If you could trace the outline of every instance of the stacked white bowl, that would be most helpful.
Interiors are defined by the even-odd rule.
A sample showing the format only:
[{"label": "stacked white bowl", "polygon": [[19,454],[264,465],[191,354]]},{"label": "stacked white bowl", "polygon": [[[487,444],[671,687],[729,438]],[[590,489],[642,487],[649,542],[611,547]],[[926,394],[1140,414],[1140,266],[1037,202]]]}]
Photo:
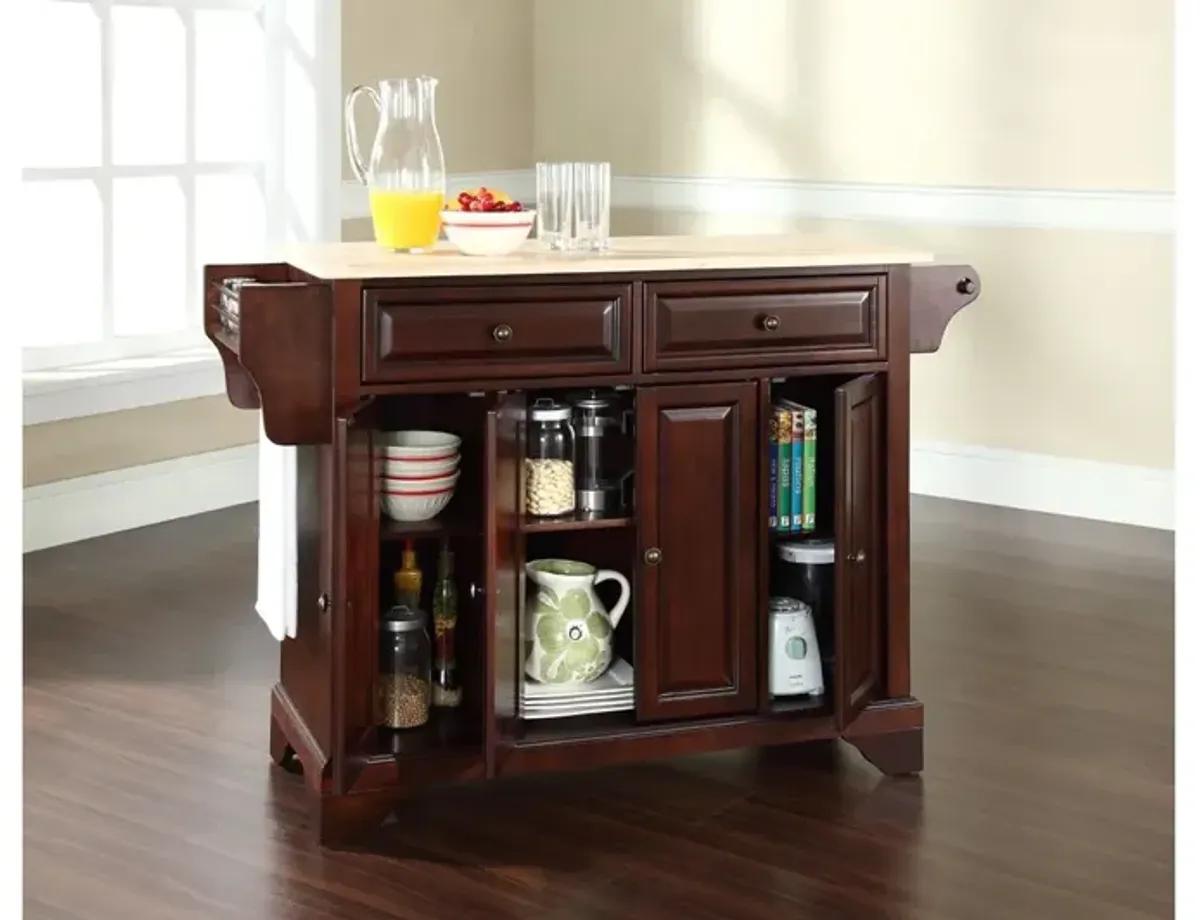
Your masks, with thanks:
[{"label": "stacked white bowl", "polygon": [[459,475],[460,447],[461,439],[452,433],[420,430],[382,432],[377,438],[382,508],[386,515],[396,521],[413,522],[429,520],[442,511],[452,498]]}]

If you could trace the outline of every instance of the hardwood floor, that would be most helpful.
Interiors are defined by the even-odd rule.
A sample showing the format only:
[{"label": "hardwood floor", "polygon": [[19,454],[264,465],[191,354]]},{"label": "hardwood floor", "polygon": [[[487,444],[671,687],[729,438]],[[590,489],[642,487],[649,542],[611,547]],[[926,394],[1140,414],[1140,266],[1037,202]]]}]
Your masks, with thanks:
[{"label": "hardwood floor", "polygon": [[927,705],[926,770],[921,780],[883,780],[845,747],[737,752],[580,774],[555,775],[436,790],[413,800],[365,853],[323,852],[308,840],[300,780],[268,765],[268,690],[277,661],[275,645],[251,610],[254,595],[253,508],[234,509],[25,556],[25,903],[31,920],[130,918],[555,918],[919,918],[933,920],[1165,918],[1173,916],[1173,543],[1171,534],[924,499],[913,499],[913,689]]}]

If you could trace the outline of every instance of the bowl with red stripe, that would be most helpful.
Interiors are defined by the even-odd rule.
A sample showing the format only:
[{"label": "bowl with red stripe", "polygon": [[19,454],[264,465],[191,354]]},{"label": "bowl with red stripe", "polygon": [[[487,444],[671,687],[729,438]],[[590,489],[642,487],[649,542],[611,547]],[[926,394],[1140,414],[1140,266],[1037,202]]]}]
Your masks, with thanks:
[{"label": "bowl with red stripe", "polygon": [[380,431],[376,437],[377,454],[385,459],[385,463],[395,460],[406,460],[427,462],[448,460],[458,456],[461,440],[458,436],[448,432],[422,430]]},{"label": "bowl with red stripe", "polygon": [[456,454],[446,459],[420,460],[394,459],[383,455],[380,465],[381,475],[386,478],[409,479],[425,479],[436,478],[448,475],[456,471],[460,460],[460,455]]},{"label": "bowl with red stripe", "polygon": [[503,256],[513,253],[527,239],[534,225],[536,211],[521,210],[492,211],[448,210],[442,211],[442,223],[447,240],[466,256]]},{"label": "bowl with red stripe", "polygon": [[444,476],[433,479],[406,480],[384,479],[382,483],[381,496],[382,507],[385,514],[396,521],[409,522],[429,520],[442,511],[452,498],[459,475],[457,471],[449,476]]},{"label": "bowl with red stripe", "polygon": [[408,493],[434,492],[446,489],[453,489],[461,472],[456,471],[450,474],[433,477],[403,477],[385,472],[382,478],[381,487],[383,492]]},{"label": "bowl with red stripe", "polygon": [[432,519],[448,505],[454,493],[454,486],[437,491],[419,492],[398,492],[384,491],[381,496],[383,512],[391,519],[402,522],[418,522]]}]

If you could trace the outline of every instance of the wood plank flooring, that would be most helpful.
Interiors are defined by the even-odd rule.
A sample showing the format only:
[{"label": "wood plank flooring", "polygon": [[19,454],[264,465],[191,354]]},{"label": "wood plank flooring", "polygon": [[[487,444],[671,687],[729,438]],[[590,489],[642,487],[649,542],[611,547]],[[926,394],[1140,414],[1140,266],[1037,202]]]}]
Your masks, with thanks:
[{"label": "wood plank flooring", "polygon": [[843,746],[727,753],[630,767],[435,790],[411,802],[365,853],[324,852],[310,842],[299,780],[270,766],[267,754],[267,693],[277,662],[275,645],[254,615],[253,507],[234,509],[25,556],[25,916],[32,920],[438,918],[773,920],[800,918],[1139,920],[1173,916],[1173,542],[1170,534],[926,499],[913,499],[913,689],[927,704],[926,771],[921,780],[885,780]]}]

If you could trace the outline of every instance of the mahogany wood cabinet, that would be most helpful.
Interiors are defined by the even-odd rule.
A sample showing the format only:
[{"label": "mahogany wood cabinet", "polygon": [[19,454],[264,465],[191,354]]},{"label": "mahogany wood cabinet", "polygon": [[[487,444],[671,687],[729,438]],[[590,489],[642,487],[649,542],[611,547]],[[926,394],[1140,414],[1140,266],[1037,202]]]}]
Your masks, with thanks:
[{"label": "mahogany wood cabinet", "polygon": [[[476,260],[441,251],[425,256],[394,255],[357,244],[304,247],[271,262],[206,267],[206,331],[224,361],[228,397],[239,408],[260,409],[267,437],[297,450],[299,586],[295,637],[284,639],[270,710],[270,755],[309,786],[316,834],[327,845],[350,843],[371,830],[420,786],[544,770],[577,769],[735,747],[844,738],[887,775],[921,771],[923,707],[909,692],[909,354],[936,350],[950,317],[977,296],[979,279],[970,266],[938,265],[918,254],[829,249],[788,238],[735,241],[661,238],[617,241],[612,253],[589,257],[522,252],[506,259]],[[834,604],[824,697],[774,698],[767,691],[767,606],[774,539],[768,527],[768,429],[773,399],[782,394],[818,408],[817,531],[835,541]],[[634,666],[634,710],[538,722],[522,719],[524,562],[550,556],[582,559],[627,575],[634,597],[615,637],[617,651]],[[533,399],[586,387],[611,388],[627,400],[633,418],[631,507],[607,518],[535,519],[523,514],[526,411]],[[379,729],[374,714],[379,622],[404,540],[415,541],[428,584],[439,540],[455,550],[460,599],[456,642],[463,702],[407,733]],[[381,514],[374,444],[378,432],[406,428],[446,429],[461,436],[461,475],[451,504],[433,521],[399,525]]]}]

